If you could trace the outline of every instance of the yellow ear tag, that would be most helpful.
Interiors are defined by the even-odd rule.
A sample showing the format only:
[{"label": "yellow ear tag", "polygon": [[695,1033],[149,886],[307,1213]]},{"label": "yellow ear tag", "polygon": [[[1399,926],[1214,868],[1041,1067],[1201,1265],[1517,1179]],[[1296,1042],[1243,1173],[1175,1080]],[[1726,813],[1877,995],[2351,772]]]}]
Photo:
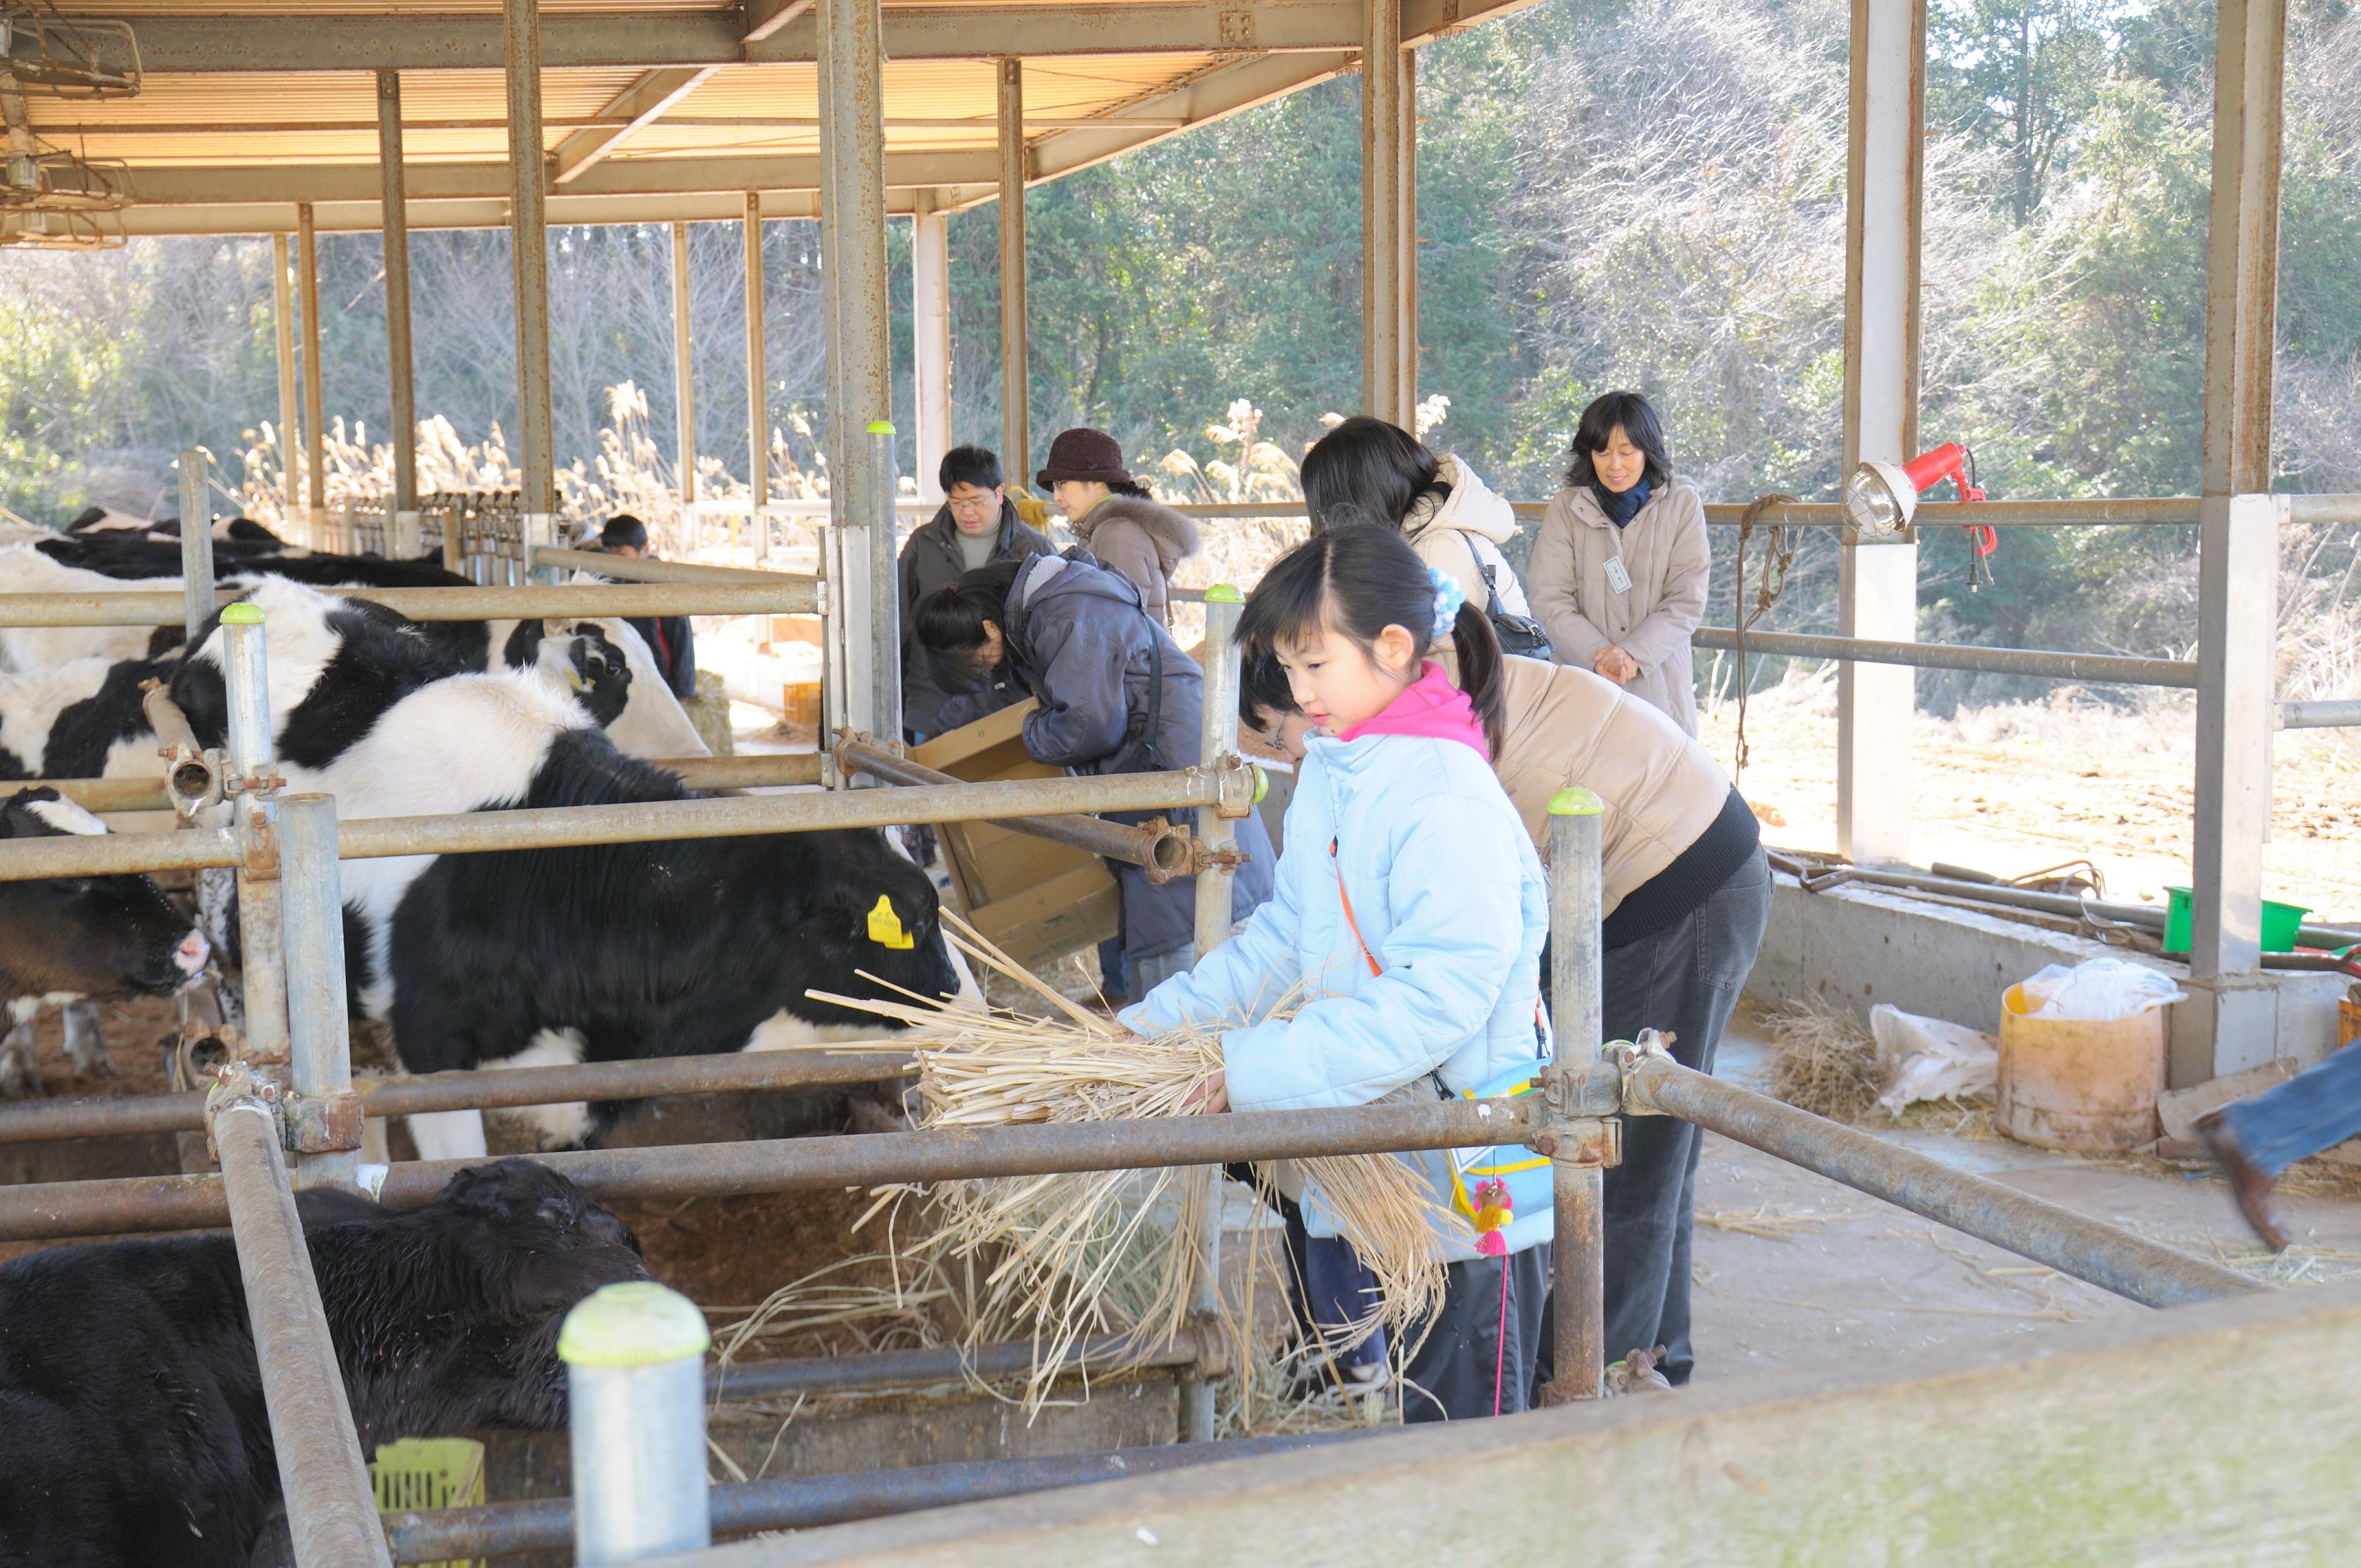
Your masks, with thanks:
[{"label": "yellow ear tag", "polygon": [[869,913],[867,929],[870,939],[888,948],[907,950],[915,948],[915,939],[905,931],[888,895],[882,895]]}]

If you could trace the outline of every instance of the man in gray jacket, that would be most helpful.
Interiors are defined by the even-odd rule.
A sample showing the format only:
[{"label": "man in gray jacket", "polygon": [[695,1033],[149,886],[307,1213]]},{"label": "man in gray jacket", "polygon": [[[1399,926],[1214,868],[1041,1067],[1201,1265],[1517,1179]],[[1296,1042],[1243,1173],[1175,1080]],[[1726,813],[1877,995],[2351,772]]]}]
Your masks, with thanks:
[{"label": "man in gray jacket", "polygon": [[[953,729],[1029,695],[1039,704],[1022,724],[1023,744],[1034,760],[1087,775],[1179,769],[1193,764],[1201,741],[1202,673],[1145,608],[1134,583],[1078,550],[1064,554],[986,565],[920,603],[912,625],[949,672],[965,673],[973,695],[953,698],[940,709],[939,723]],[[1131,996],[1143,996],[1165,977],[1189,970],[1193,959],[1195,885],[1192,876],[1153,886],[1138,866],[1117,865]],[[1248,858],[1232,878],[1232,921],[1243,919],[1272,894],[1275,852],[1258,817],[1237,822],[1237,848]],[[1137,823],[1163,812],[1107,813],[1111,820]]]},{"label": "man in gray jacket", "polygon": [[915,743],[954,727],[941,722],[940,710],[955,688],[943,685],[930,655],[913,634],[914,613],[918,601],[950,585],[967,571],[995,562],[1056,553],[1051,541],[1024,521],[1006,490],[998,458],[988,449],[971,445],[950,449],[940,462],[938,479],[947,499],[935,517],[912,533],[899,557],[899,596],[906,739]]}]

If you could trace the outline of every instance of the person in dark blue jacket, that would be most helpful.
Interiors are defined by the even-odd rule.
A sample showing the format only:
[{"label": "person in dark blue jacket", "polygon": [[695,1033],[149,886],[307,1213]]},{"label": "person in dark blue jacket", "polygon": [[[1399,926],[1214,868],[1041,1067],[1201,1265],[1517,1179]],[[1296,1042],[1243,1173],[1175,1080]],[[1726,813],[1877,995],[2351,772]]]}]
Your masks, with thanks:
[{"label": "person in dark blue jacket", "polygon": [[[948,675],[964,673],[979,690],[951,698],[939,712],[940,729],[950,730],[1029,696],[1039,703],[1022,726],[1024,746],[1035,760],[1085,775],[1158,771],[1194,765],[1201,740],[1202,674],[1147,609],[1134,583],[1078,551],[995,563],[966,573],[917,605],[914,630]],[[1156,887],[1139,867],[1117,864],[1131,995],[1142,995],[1193,962],[1195,879],[1180,878]],[[1275,853],[1260,820],[1251,816],[1236,823],[1237,847],[1247,859],[1232,878],[1232,922],[1244,919],[1270,896]],[[1114,820],[1139,822],[1162,813],[1109,814]]]}]

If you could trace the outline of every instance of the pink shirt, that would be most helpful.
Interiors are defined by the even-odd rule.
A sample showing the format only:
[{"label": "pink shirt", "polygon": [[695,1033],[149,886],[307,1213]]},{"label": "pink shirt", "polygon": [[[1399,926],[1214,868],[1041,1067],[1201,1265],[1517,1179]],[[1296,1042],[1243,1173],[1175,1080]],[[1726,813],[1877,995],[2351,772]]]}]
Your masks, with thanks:
[{"label": "pink shirt", "polygon": [[1420,679],[1404,687],[1380,714],[1345,729],[1336,739],[1349,743],[1367,735],[1394,734],[1453,740],[1467,745],[1488,762],[1490,759],[1485,732],[1466,695],[1453,685],[1438,662],[1424,661]]}]

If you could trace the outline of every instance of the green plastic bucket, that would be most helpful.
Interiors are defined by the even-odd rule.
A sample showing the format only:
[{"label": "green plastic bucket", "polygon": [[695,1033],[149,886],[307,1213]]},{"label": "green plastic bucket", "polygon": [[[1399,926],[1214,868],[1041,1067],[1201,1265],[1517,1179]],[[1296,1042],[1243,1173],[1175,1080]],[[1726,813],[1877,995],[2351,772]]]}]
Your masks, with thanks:
[{"label": "green plastic bucket", "polygon": [[[2268,952],[2292,952],[2296,948],[2299,930],[2310,908],[2264,899],[2260,925],[2260,948]],[[2191,946],[2192,894],[2188,887],[2168,885],[2168,916],[2162,948],[2166,954],[2186,954]]]}]

